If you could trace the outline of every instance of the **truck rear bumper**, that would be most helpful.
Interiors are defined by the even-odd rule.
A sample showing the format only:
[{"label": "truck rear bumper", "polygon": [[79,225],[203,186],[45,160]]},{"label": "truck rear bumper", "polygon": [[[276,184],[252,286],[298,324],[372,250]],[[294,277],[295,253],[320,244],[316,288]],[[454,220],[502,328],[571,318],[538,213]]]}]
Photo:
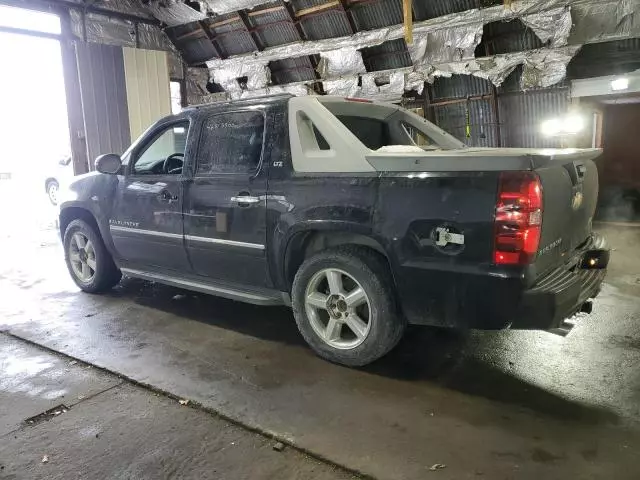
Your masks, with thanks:
[{"label": "truck rear bumper", "polygon": [[[439,282],[429,281],[425,278],[424,282],[413,282],[405,291],[403,309],[410,323],[476,329],[507,329],[554,330],[562,327],[564,320],[580,311],[588,300],[597,296],[604,280],[609,259],[609,249],[602,237],[594,235],[586,248],[574,257],[572,261],[550,272],[526,290],[520,279],[463,274],[439,274]],[[418,287],[427,284],[440,286],[437,296],[419,296]]]},{"label": "truck rear bumper", "polygon": [[589,248],[578,257],[576,262],[570,267],[564,266],[553,271],[540,280],[530,289],[524,292],[518,313],[510,328],[517,329],[531,329],[554,330],[559,329],[563,324],[564,320],[583,310],[583,306],[589,299],[597,296],[600,291],[602,283],[605,277],[609,260],[610,252],[603,238],[599,236],[594,236]]},{"label": "truck rear bumper", "polygon": [[582,310],[584,305],[588,300],[597,296],[600,291],[606,273],[606,269],[579,269],[575,272],[567,271],[560,271],[554,272],[543,280],[533,288],[524,293],[519,309],[511,326],[514,329],[532,329],[551,330],[560,328],[564,320],[572,316]]}]

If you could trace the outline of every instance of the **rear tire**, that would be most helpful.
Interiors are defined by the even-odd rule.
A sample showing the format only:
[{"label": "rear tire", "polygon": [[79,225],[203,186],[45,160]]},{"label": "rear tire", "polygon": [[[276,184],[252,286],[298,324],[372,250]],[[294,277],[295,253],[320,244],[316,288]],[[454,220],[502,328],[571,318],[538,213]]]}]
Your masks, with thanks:
[{"label": "rear tire", "polygon": [[366,365],[385,355],[399,342],[406,328],[406,322],[397,308],[392,278],[386,263],[379,254],[367,248],[349,245],[320,252],[305,260],[296,274],[292,290],[292,303],[295,319],[302,336],[318,355],[332,362],[353,367]]},{"label": "rear tire", "polygon": [[110,289],[120,281],[121,273],[115,264],[100,235],[93,226],[82,220],[78,219],[73,221],[67,226],[64,236],[65,261],[71,277],[81,290],[90,293],[99,293]]}]

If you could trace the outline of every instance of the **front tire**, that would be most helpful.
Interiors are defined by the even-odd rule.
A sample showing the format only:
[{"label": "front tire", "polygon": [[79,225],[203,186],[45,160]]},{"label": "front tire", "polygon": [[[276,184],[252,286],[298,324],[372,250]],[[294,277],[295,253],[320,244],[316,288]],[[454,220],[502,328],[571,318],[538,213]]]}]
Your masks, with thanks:
[{"label": "front tire", "polygon": [[352,367],[366,365],[388,353],[399,342],[407,324],[398,311],[392,279],[387,264],[380,255],[370,249],[354,246],[343,246],[317,253],[305,261],[299,269],[295,277],[292,290],[292,302],[295,319],[302,336],[318,355],[332,362]]},{"label": "front tire", "polygon": [[73,221],[67,226],[64,237],[65,261],[72,278],[81,290],[91,293],[103,292],[115,286],[121,280],[121,273],[115,264],[100,235],[93,226],[82,220],[78,219]]},{"label": "front tire", "polygon": [[55,180],[50,180],[46,185],[46,189],[47,195],[49,200],[52,205],[56,206],[58,203],[59,183]]}]

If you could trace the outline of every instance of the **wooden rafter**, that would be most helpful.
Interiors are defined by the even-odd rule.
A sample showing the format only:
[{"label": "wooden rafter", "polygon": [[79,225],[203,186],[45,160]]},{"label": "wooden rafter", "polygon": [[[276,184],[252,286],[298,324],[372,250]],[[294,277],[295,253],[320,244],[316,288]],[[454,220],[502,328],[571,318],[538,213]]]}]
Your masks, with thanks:
[{"label": "wooden rafter", "polygon": [[255,45],[256,50],[260,51],[264,49],[261,45],[260,42],[250,24],[248,19],[247,14],[244,10],[239,10],[237,13],[239,18],[247,33],[250,37]]},{"label": "wooden rafter", "polygon": [[246,14],[250,17],[257,16],[278,11],[285,9],[285,7],[281,5],[277,6],[276,6],[264,9],[256,10],[252,10]]},{"label": "wooden rafter", "polygon": [[348,5],[346,0],[339,0],[340,5],[341,9],[345,16],[349,24],[351,31],[352,34],[355,34],[358,30],[356,25],[348,9],[349,5]]},{"label": "wooden rafter", "polygon": [[206,37],[206,33],[205,33],[204,29],[200,28],[197,29],[175,37],[175,41],[179,42],[186,39],[195,37],[198,38],[202,37]]},{"label": "wooden rafter", "polygon": [[409,45],[413,43],[413,19],[412,4],[412,0],[403,0],[403,7],[404,29],[404,37],[407,44]]},{"label": "wooden rafter", "polygon": [[[293,24],[296,30],[301,41],[307,41],[308,39],[305,34],[304,30],[300,24],[296,19],[296,15],[290,2],[286,2],[283,0],[281,0],[282,5],[285,9],[290,20]],[[321,79],[317,69],[318,65],[317,61],[315,56],[309,54],[308,58],[313,68],[314,75],[317,79]]]},{"label": "wooden rafter", "polygon": [[298,34],[300,40],[304,41],[307,40],[306,35],[301,25],[296,19],[296,15],[294,10],[290,3],[283,0],[281,0],[283,4],[282,6],[284,7],[289,19],[294,26]]},{"label": "wooden rafter", "polygon": [[225,58],[222,54],[220,49],[216,43],[216,42],[215,38],[211,31],[207,26],[204,21],[199,21],[198,24],[205,34],[211,43],[217,56],[221,59]]},{"label": "wooden rafter", "polygon": [[230,18],[212,23],[211,25],[210,23],[210,28],[215,28],[229,24],[238,22],[242,22],[239,16],[235,16]]},{"label": "wooden rafter", "polygon": [[295,17],[300,18],[310,14],[315,13],[329,9],[339,7],[341,4],[340,0],[333,0],[326,3],[318,5],[311,7],[301,9],[295,12]]}]

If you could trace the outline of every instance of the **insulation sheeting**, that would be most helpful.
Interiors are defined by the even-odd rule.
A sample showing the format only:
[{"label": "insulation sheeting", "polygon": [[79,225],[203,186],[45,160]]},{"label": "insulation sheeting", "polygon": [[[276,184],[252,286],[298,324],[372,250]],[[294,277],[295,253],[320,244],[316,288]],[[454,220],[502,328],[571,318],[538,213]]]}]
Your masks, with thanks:
[{"label": "insulation sheeting", "polygon": [[74,35],[89,42],[120,46],[136,47],[136,42],[135,25],[130,21],[118,19],[103,15],[91,13],[84,14],[77,10],[70,10],[71,24],[72,31]]},{"label": "insulation sheeting", "polygon": [[263,4],[269,3],[274,0],[204,0],[203,2],[211,12],[220,15],[243,9],[250,9]]},{"label": "insulation sheeting", "polygon": [[483,27],[482,23],[468,26],[462,27],[457,27],[445,30],[440,30],[427,34],[415,39],[412,45],[408,45],[408,49],[412,60],[415,65],[422,65],[437,62],[457,61],[474,58],[474,51],[482,39]]},{"label": "insulation sheeting", "polygon": [[[153,18],[149,11],[145,7],[141,1],[137,0],[99,0],[91,2],[92,6],[101,8],[112,11],[145,18]],[[85,3],[87,2],[77,1],[77,3]]]},{"label": "insulation sheeting", "polygon": [[560,72],[566,72],[566,66],[580,48],[579,46],[568,46],[555,49],[542,49],[524,52],[518,52],[479,58],[467,61],[438,64],[434,65],[432,71],[428,73],[431,78],[438,76],[448,77],[454,74],[472,75],[489,80],[498,87],[518,65],[524,65],[530,71],[526,79],[522,81],[523,88],[527,88],[548,86],[562,79],[564,75],[559,76]]},{"label": "insulation sheeting", "polygon": [[550,46],[555,47],[566,45],[572,26],[572,19],[570,7],[560,7],[543,12],[521,16],[521,20],[527,27],[531,28],[543,43],[549,42]]},{"label": "insulation sheeting", "polygon": [[[565,6],[569,0],[547,0],[541,1],[527,0],[512,3],[508,9],[501,5],[478,10],[474,9],[452,14],[414,23],[413,28],[414,42],[418,42],[422,38],[431,33],[461,28],[459,37],[450,36],[446,44],[448,49],[469,48],[469,30],[476,33],[479,27],[490,22],[511,20],[523,16],[550,10],[559,6]],[[314,41],[299,42],[266,49],[262,51],[238,56],[223,60],[212,60],[206,64],[211,68],[220,67],[224,64],[254,62],[266,62],[295,56],[312,55],[327,51],[345,48],[358,49],[379,45],[386,41],[404,38],[404,26],[401,24],[374,30],[357,32],[353,35]],[[588,0],[574,0],[584,3]]]},{"label": "insulation sheeting", "polygon": [[119,46],[143,48],[153,50],[171,51],[177,54],[177,50],[163,31],[156,26],[145,23],[134,24],[133,22],[105,15],[92,13],[84,13],[79,10],[71,9],[70,14],[72,32],[75,36],[88,42]]},{"label": "insulation sheeting", "polygon": [[[515,0],[509,6],[499,5],[482,9],[469,9],[413,23],[414,43],[407,47],[413,66],[394,70],[403,74],[388,83],[370,80],[360,50],[378,46],[393,41],[402,41],[404,28],[402,24],[358,32],[352,35],[283,44],[260,51],[207,61],[212,77],[233,95],[246,95],[248,91],[265,89],[271,85],[268,66],[269,62],[319,54],[321,59],[317,70],[327,92],[345,92],[387,96],[410,89],[421,91],[424,81],[432,82],[438,76],[471,75],[488,80],[499,86],[515,68],[522,65],[521,88],[527,89],[554,85],[565,77],[567,65],[582,44],[624,38],[633,35],[640,35],[640,0]],[[518,18],[545,44],[544,48],[500,54],[479,58],[474,57],[476,48],[482,40],[483,27],[489,23],[510,21]],[[251,0],[206,0],[207,9],[220,14],[255,6],[268,2]],[[237,80],[246,76],[247,82]],[[293,82],[299,78],[292,76]]]},{"label": "insulation sheeting", "polygon": [[375,98],[382,101],[394,101],[401,97],[404,92],[406,83],[405,78],[405,73],[401,72],[394,72],[387,75],[379,75],[371,74],[363,75],[361,81],[362,85],[358,96],[369,98]]},{"label": "insulation sheeting", "polygon": [[209,73],[208,69],[202,68],[187,68],[186,73],[186,80],[187,102],[190,105],[203,103],[202,99],[207,96],[209,92],[206,86],[209,81]]},{"label": "insulation sheeting", "polygon": [[549,87],[559,82],[565,78],[568,64],[579,49],[578,47],[565,47],[562,51],[548,52],[538,52],[525,58],[523,63],[524,67],[521,79],[521,88],[525,90],[538,87]]},{"label": "insulation sheeting", "polygon": [[[450,77],[454,75],[471,75],[491,81],[494,85],[499,86],[518,66],[522,65],[521,88],[526,89],[551,86],[564,78],[567,65],[580,48],[579,46],[566,46],[555,49],[541,49],[524,52],[518,52],[455,62],[449,62],[419,67],[410,67],[383,72],[371,72],[323,80],[324,89],[327,94],[336,95],[374,98],[382,100],[398,100],[405,91],[414,89],[421,93],[425,82],[433,83],[436,77]],[[235,69],[211,70],[214,80],[235,97],[254,89],[253,85],[262,90],[268,87],[268,73],[263,66],[249,65]],[[249,83],[244,91],[237,79],[246,75],[251,82],[251,74],[257,74],[256,81]],[[383,81],[384,77],[388,77],[389,82]]]},{"label": "insulation sheeting", "polygon": [[360,90],[358,77],[352,77],[350,78],[332,80],[323,82],[324,89],[327,94],[348,97],[358,97]]},{"label": "insulation sheeting", "polygon": [[362,73],[366,72],[366,70],[361,53],[354,49],[345,48],[323,52],[320,55],[321,59],[317,69],[321,77],[327,78],[349,74]]},{"label": "insulation sheeting", "polygon": [[327,81],[323,81],[323,88],[327,94],[350,97],[359,97],[372,98],[384,101],[394,101],[399,99],[404,92],[406,84],[406,73],[399,71],[384,73],[370,73],[353,77]]},{"label": "insulation sheeting", "polygon": [[232,99],[246,98],[258,96],[274,95],[288,93],[297,96],[302,96],[310,94],[313,94],[313,90],[303,84],[298,84],[294,85],[290,85],[280,86],[278,85],[266,87],[267,88],[252,91],[248,90],[239,92],[234,92],[230,95]]},{"label": "insulation sheeting", "polygon": [[574,24],[569,37],[569,43],[574,44],[594,43],[640,36],[640,0],[622,0],[620,1],[588,2],[573,6],[572,13]]},{"label": "insulation sheeting", "polygon": [[[242,93],[243,90],[256,90],[266,88],[270,81],[270,71],[266,64],[251,64],[239,65],[235,64],[227,68],[215,69],[211,70],[211,76],[213,81],[221,85],[225,91],[235,94]],[[238,80],[247,76],[247,83],[245,89]]]},{"label": "insulation sheeting", "polygon": [[147,4],[146,7],[154,17],[169,26],[175,26],[205,19],[206,15],[190,7],[178,0],[158,2],[160,1],[153,1]]},{"label": "insulation sheeting", "polygon": [[171,51],[177,54],[177,51],[165,33],[159,28],[153,25],[140,23],[137,30],[138,36],[138,46],[145,49],[156,50]]}]

